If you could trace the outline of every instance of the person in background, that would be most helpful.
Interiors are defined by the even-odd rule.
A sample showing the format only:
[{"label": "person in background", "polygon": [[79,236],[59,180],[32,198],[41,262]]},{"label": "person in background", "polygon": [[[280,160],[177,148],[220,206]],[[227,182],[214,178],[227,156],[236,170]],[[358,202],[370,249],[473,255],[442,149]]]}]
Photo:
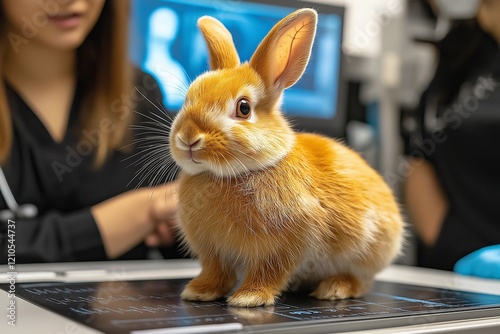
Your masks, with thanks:
[{"label": "person in background", "polygon": [[452,270],[462,274],[500,279],[500,145],[500,36],[500,0],[481,0],[478,6],[476,20],[464,22],[452,29],[439,45],[439,62],[434,78],[423,95],[415,116],[417,127],[411,138],[407,153],[412,167],[407,176],[404,193],[407,209],[420,241],[418,265],[437,269]]},{"label": "person in background", "polygon": [[[147,139],[137,131],[130,130],[132,124],[168,122],[168,117],[159,112],[160,108],[151,103],[163,101],[159,87],[152,77],[131,67],[127,54],[127,31],[129,3],[124,0],[80,0],[50,1],[26,0],[0,0],[0,167],[4,196],[0,196],[0,211],[4,217],[0,223],[0,263],[7,263],[9,245],[15,244],[15,263],[30,262],[88,261],[114,259],[142,259],[148,257],[148,246],[173,245],[176,207],[176,184],[172,183],[134,190],[143,183],[140,163],[130,165],[134,161],[148,162],[146,155],[133,142],[143,142]],[[12,204],[29,205],[35,210],[12,212]],[[178,249],[166,247],[163,252],[166,257],[179,257]]]}]

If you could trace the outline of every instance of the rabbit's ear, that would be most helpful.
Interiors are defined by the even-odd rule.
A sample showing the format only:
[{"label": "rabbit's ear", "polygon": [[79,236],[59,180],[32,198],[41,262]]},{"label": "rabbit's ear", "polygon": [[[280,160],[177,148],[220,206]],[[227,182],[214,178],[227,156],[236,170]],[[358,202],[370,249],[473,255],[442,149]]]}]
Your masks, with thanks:
[{"label": "rabbit's ear", "polygon": [[209,53],[210,63],[211,70],[215,70],[229,68],[233,68],[239,65],[240,63],[239,57],[233,42],[232,35],[221,22],[214,18],[209,16],[203,16],[198,19],[197,23],[206,41]]},{"label": "rabbit's ear", "polygon": [[316,31],[317,19],[317,12],[311,9],[301,9],[292,13],[277,23],[260,44],[250,61],[250,65],[260,74],[268,88],[282,90],[291,86],[300,79],[308,63]]}]

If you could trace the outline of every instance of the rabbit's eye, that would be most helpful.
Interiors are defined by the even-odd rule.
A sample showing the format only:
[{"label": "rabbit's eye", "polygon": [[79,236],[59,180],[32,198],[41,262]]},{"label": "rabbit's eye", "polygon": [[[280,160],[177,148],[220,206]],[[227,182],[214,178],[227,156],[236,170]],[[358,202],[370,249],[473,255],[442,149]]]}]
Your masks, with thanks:
[{"label": "rabbit's eye", "polygon": [[236,106],[236,117],[240,118],[247,119],[250,117],[251,112],[251,108],[250,104],[248,100],[244,98],[239,99]]}]

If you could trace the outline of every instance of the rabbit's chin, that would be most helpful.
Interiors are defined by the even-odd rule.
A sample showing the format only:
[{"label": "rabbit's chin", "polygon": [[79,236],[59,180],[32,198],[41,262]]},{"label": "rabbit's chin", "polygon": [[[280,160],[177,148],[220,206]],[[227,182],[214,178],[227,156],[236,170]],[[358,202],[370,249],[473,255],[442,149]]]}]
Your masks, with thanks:
[{"label": "rabbit's chin", "polygon": [[184,161],[177,161],[178,166],[180,167],[183,172],[189,175],[195,175],[203,173],[211,174],[215,177],[224,178],[228,178],[237,177],[248,173],[252,171],[252,168],[240,163],[238,164],[232,164],[222,165],[211,162],[201,161],[186,160]]}]

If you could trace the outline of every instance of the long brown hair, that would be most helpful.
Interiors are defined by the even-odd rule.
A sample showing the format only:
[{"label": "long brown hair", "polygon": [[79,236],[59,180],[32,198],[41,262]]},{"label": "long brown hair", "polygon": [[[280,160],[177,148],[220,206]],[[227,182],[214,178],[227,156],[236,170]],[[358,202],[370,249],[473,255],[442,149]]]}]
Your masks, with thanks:
[{"label": "long brown hair", "polygon": [[[100,130],[101,121],[104,120],[113,125],[113,131],[99,131],[100,140],[95,152],[95,161],[97,165],[102,164],[111,152],[121,147],[127,138],[128,131],[132,116],[129,106],[121,100],[124,94],[132,94],[132,75],[128,55],[128,28],[129,0],[106,0],[101,15],[92,31],[77,51],[77,77],[80,86],[86,94],[81,106],[82,112],[82,129],[87,131]],[[3,70],[6,48],[9,47],[4,16],[0,6],[0,151],[0,164],[5,163],[11,149],[13,132],[12,127],[11,112],[7,100],[3,75]]]}]

